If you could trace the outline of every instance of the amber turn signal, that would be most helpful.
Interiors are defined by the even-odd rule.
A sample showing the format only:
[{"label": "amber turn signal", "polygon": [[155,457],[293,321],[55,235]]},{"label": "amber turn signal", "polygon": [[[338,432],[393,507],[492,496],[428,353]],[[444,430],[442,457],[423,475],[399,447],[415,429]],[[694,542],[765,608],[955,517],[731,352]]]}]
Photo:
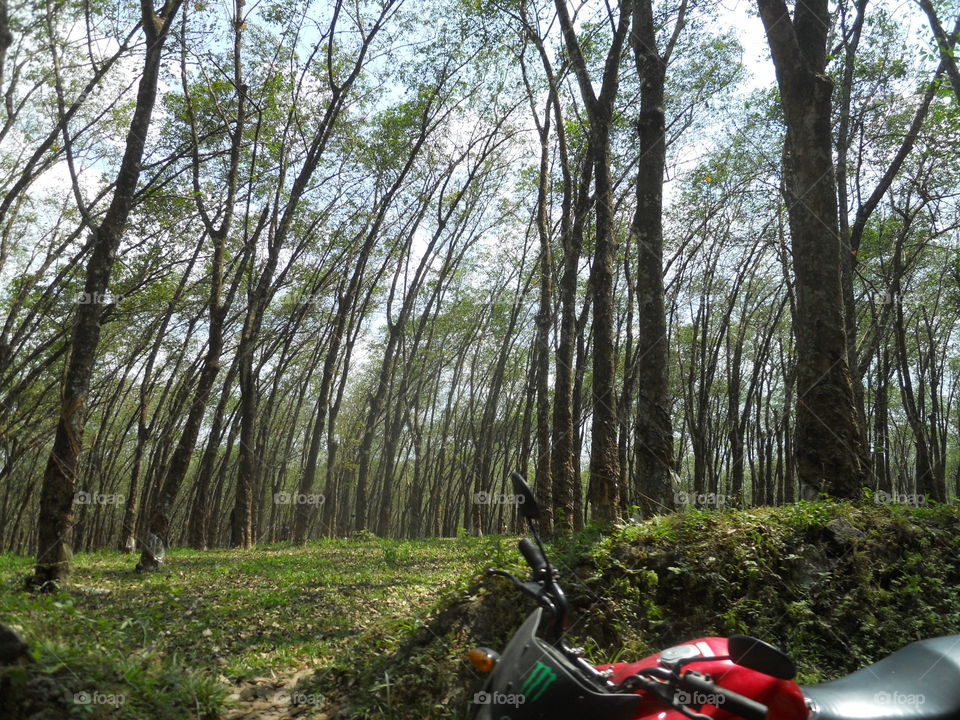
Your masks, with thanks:
[{"label": "amber turn signal", "polygon": [[499,655],[495,652],[487,648],[479,647],[468,650],[467,658],[475,669],[482,673],[488,673],[492,671],[499,659]]}]

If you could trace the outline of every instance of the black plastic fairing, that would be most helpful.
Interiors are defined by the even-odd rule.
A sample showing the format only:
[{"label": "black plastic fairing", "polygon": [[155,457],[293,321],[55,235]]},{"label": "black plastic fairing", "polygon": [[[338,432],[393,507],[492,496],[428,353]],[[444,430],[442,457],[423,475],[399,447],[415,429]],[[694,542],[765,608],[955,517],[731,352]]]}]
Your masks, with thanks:
[{"label": "black plastic fairing", "polygon": [[536,633],[543,615],[542,609],[536,609],[526,620],[515,634],[483,689],[473,696],[473,717],[479,720],[580,720],[584,718],[601,718],[605,720],[628,720],[635,717],[640,706],[653,704],[636,695],[613,694],[592,686],[589,680],[555,648],[539,638]]}]

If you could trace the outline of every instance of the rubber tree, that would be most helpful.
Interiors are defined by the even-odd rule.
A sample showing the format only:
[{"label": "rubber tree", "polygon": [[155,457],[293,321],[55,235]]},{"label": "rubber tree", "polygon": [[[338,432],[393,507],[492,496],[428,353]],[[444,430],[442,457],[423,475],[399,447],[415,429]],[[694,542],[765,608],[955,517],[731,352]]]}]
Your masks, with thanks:
[{"label": "rubber tree", "polygon": [[838,497],[856,497],[865,483],[866,459],[853,390],[846,339],[836,178],[832,153],[832,80],[826,75],[827,43],[831,21],[827,0],[812,0],[797,4],[792,18],[784,0],[757,0],[775,69],[786,127],[783,155],[783,190],[787,205],[797,309],[793,319],[797,357],[797,411],[795,428],[797,469],[800,482]]},{"label": "rubber tree", "polygon": [[[197,118],[189,86],[185,60],[186,50],[181,55],[181,78],[190,132],[192,182],[195,205],[213,247],[208,306],[208,328],[207,349],[195,389],[190,402],[187,418],[153,504],[137,568],[141,570],[157,570],[162,562],[159,549],[169,544],[168,536],[175,500],[188,471],[212,389],[219,371],[224,340],[223,331],[229,304],[223,302],[225,247],[232,223],[239,182],[241,148],[246,120],[247,87],[243,79],[241,57],[244,23],[244,1],[235,0],[232,23],[234,29],[233,46],[233,84],[236,100],[236,115],[233,128],[229,133],[230,144],[224,205],[214,214],[207,207],[202,194],[200,178],[201,166]],[[200,526],[193,535],[194,544],[202,544],[203,530]],[[205,501],[205,494],[197,494],[194,508],[199,510]],[[133,529],[128,523],[125,530],[132,535]]]},{"label": "rubber tree", "polygon": [[630,24],[630,2],[621,3],[610,46],[605,59],[599,94],[596,90],[565,0],[556,0],[557,16],[589,121],[588,158],[593,167],[596,241],[590,279],[590,291],[593,306],[592,411],[589,499],[594,518],[601,522],[613,522],[618,516],[620,472],[619,468],[613,285],[617,243],[613,221],[614,203],[610,164],[610,137],[614,106],[619,88],[619,73],[624,44]]},{"label": "rubber tree", "polygon": [[[340,119],[352,97],[353,88],[366,65],[375,39],[400,4],[399,0],[389,0],[379,10],[373,21],[365,27],[359,21],[360,32],[357,47],[349,63],[343,63],[335,54],[336,36],[342,29],[338,23],[344,7],[340,1],[335,4],[329,26],[321,42],[326,51],[326,80],[329,97],[291,186],[285,203],[277,200],[272,209],[266,241],[266,258],[256,280],[250,284],[247,294],[247,310],[238,348],[241,397],[238,478],[234,506],[231,517],[231,545],[249,548],[253,543],[253,495],[259,481],[260,463],[256,441],[259,406],[258,381],[254,366],[254,356],[259,342],[266,307],[275,289],[275,275],[287,238],[295,228],[295,220],[313,177],[325,154]],[[294,138],[299,131],[298,121],[294,123],[294,111],[291,107],[285,153],[294,153]],[[261,240],[256,234],[250,240],[251,246]],[[255,262],[255,253],[251,253],[251,263]]]},{"label": "rubber tree", "polygon": [[134,109],[111,201],[103,218],[93,229],[83,294],[78,302],[72,330],[69,356],[62,382],[60,412],[53,446],[48,458],[43,480],[38,523],[38,543],[35,573],[28,582],[35,587],[51,590],[69,575],[72,559],[71,532],[74,520],[73,507],[78,459],[82,450],[86,402],[101,332],[101,317],[119,245],[135,200],[146,142],[157,94],[158,81],[165,42],[182,0],[169,0],[156,12],[149,0],[140,0],[141,25],[146,39],[146,50]]},{"label": "rubber tree", "polygon": [[[521,3],[519,17],[526,40],[533,44],[541,62],[549,100],[542,126],[549,131],[548,113],[552,112],[556,162],[560,170],[559,235],[562,258],[558,264],[556,288],[550,288],[558,300],[559,314],[557,345],[554,354],[554,375],[550,446],[550,492],[541,495],[550,497],[554,526],[557,531],[570,530],[582,526],[582,517],[576,510],[580,489],[575,460],[576,432],[574,413],[574,371],[577,336],[577,281],[584,229],[590,208],[593,165],[585,158],[572,162],[567,135],[567,124],[559,90],[569,70],[569,64],[566,60],[556,69],[545,42],[548,30],[544,30],[538,16],[529,12],[527,3]],[[541,308],[544,300],[544,289],[541,285]],[[544,180],[541,169],[541,186]]]},{"label": "rubber tree", "polygon": [[664,299],[663,264],[663,186],[666,161],[665,115],[664,103],[666,70],[684,24],[686,0],[681,1],[673,29],[662,51],[658,48],[654,13],[651,0],[635,0],[633,7],[633,26],[630,39],[640,83],[640,111],[636,124],[640,144],[636,186],[636,205],[630,228],[631,240],[637,247],[636,290],[639,323],[636,355],[637,405],[636,409],[634,483],[639,495],[639,504],[646,515],[672,508],[672,481],[675,467],[669,379],[669,350]]}]

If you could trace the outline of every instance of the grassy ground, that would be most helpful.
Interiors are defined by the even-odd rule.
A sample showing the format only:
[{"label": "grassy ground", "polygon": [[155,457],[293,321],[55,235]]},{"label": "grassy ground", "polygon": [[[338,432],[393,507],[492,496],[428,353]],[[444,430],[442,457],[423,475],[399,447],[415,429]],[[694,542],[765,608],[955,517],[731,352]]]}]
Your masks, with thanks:
[{"label": "grassy ground", "polygon": [[[385,646],[416,623],[437,600],[441,588],[461,581],[498,552],[496,540],[465,538],[409,542],[374,539],[324,541],[301,548],[270,546],[247,552],[172,550],[162,573],[140,575],[131,571],[136,559],[113,552],[78,554],[70,589],[51,596],[31,596],[18,590],[19,580],[31,570],[29,558],[0,556],[0,621],[13,625],[32,648],[40,669],[27,674],[23,669],[7,670],[5,682],[10,697],[38,695],[36,683],[42,681],[41,694],[63,698],[36,708],[26,704],[16,712],[25,717],[39,710],[61,713],[50,717],[102,718],[216,718],[232,708],[257,717],[265,717],[270,680],[288,677],[305,669],[322,670],[350,654],[351,645],[363,634],[376,636]],[[304,712],[319,712],[320,695],[313,692],[304,704]]]},{"label": "grassy ground", "polygon": [[[868,502],[802,502],[779,508],[682,512],[619,528],[604,537],[589,532],[563,542],[552,551],[573,609],[570,644],[586,646],[588,657],[595,663],[634,659],[697,637],[743,633],[759,636],[784,650],[797,662],[800,682],[811,684],[840,677],[897,650],[915,639],[960,633],[960,508],[944,504],[919,508]],[[330,701],[330,715],[337,720],[452,720],[463,717],[478,679],[460,659],[471,645],[502,648],[530,606],[511,589],[489,579],[449,598],[425,627],[412,630],[390,654],[380,653],[372,639],[361,638],[352,651],[352,665],[306,681],[306,688],[320,688]],[[382,684],[389,677],[393,696],[368,690]]]},{"label": "grassy ground", "polygon": [[[52,596],[31,596],[16,589],[30,567],[29,559],[0,556],[0,620],[16,627],[33,648],[36,664],[0,671],[0,719],[114,718],[126,720],[325,718],[329,720],[452,720],[462,717],[478,679],[462,657],[475,644],[501,649],[531,606],[498,579],[483,579],[479,570],[492,565],[522,570],[514,539],[464,538],[411,542],[364,539],[320,542],[301,549],[275,545],[250,551],[171,552],[164,573],[141,576],[130,571],[135,559],[114,553],[80,554],[71,589]],[[688,511],[618,528],[605,536],[589,531],[550,548],[573,606],[572,644],[583,644],[594,663],[636,658],[693,637],[746,632],[775,643],[796,659],[804,683],[838,677],[896,650],[913,639],[960,632],[960,508],[949,506],[914,507],[826,501],[752,510]]]}]

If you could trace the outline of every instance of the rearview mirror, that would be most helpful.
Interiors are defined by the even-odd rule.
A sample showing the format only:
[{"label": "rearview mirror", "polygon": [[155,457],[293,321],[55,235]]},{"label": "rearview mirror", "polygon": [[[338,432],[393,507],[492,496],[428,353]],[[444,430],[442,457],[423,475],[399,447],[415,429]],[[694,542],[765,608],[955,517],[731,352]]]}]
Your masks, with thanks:
[{"label": "rearview mirror", "polygon": [[734,635],[728,639],[728,650],[731,660],[737,664],[783,680],[792,680],[796,674],[796,669],[792,660],[780,650],[769,644],[754,637],[742,635]]},{"label": "rearview mirror", "polygon": [[539,520],[541,516],[541,513],[532,490],[521,475],[515,471],[511,473],[511,478],[514,492],[519,511],[528,521]]}]

